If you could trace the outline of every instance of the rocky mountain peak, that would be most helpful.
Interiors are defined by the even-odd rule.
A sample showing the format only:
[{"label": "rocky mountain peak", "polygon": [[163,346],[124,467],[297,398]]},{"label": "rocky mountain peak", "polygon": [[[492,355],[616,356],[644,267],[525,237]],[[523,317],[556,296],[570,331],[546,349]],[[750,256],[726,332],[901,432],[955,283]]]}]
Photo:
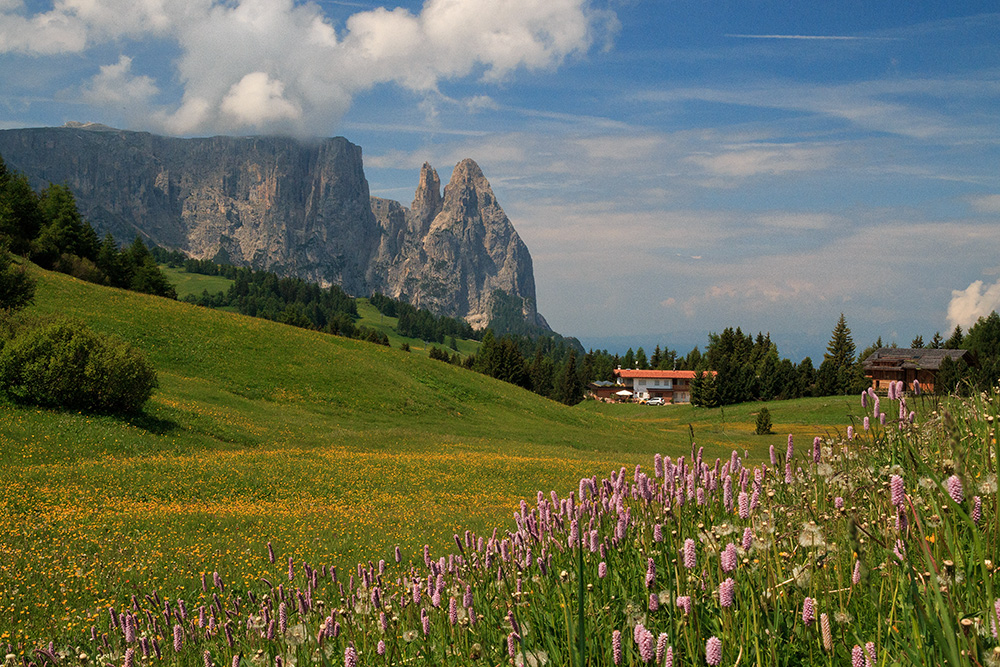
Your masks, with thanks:
[{"label": "rocky mountain peak", "polygon": [[415,231],[421,234],[425,234],[436,215],[440,212],[442,205],[441,184],[439,176],[429,163],[425,162],[422,166],[418,185],[410,211]]}]

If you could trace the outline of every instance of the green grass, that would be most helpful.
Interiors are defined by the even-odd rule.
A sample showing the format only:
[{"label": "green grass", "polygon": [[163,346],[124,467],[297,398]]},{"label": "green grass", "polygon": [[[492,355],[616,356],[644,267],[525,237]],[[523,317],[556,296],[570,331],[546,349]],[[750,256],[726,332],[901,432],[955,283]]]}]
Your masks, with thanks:
[{"label": "green grass", "polygon": [[456,339],[457,351],[447,346],[447,342],[440,344],[426,342],[420,339],[402,336],[397,333],[398,318],[385,316],[380,312],[365,298],[358,298],[357,303],[357,308],[360,318],[356,324],[371,328],[386,334],[392,347],[400,347],[404,342],[409,344],[411,351],[429,354],[430,349],[435,346],[446,350],[450,354],[456,351],[464,358],[475,354],[478,350],[479,345],[478,341],[465,339]]},{"label": "green grass", "polygon": [[234,281],[221,276],[211,276],[188,272],[181,268],[171,268],[160,264],[160,269],[166,276],[170,283],[174,285],[178,298],[182,299],[189,295],[200,296],[205,290],[210,294],[227,291]]},{"label": "green grass", "polygon": [[784,443],[786,432],[823,434],[842,423],[846,404],[824,400],[769,404],[777,436],[752,437],[755,406],[716,410],[587,404],[570,408],[475,373],[399,350],[87,283],[31,267],[40,284],[32,314],[77,317],[98,331],[118,335],[144,350],[158,370],[160,386],[140,418],[124,419],[0,404],[0,641],[26,642],[75,636],[89,629],[105,606],[157,588],[168,599],[183,594],[190,602],[202,593],[195,583],[202,572],[218,571],[241,588],[275,572],[258,558],[268,540],[288,556],[350,568],[359,560],[388,558],[397,543],[411,557],[426,544],[442,549],[456,530],[507,527],[518,503],[541,489],[569,492],[581,477],[648,462],[655,451],[676,457],[690,451],[689,426],[708,456],[727,456],[732,445],[760,460],[771,442]]}]

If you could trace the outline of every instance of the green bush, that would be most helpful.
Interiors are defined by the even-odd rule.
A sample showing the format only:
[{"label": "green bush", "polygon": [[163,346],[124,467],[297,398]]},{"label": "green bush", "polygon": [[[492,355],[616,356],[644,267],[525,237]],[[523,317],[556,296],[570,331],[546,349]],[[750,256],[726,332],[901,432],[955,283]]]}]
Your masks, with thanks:
[{"label": "green bush", "polygon": [[772,421],[769,411],[766,407],[762,407],[758,413],[755,426],[756,426],[755,431],[757,435],[764,435],[772,433]]},{"label": "green bush", "polygon": [[22,330],[0,350],[0,388],[15,401],[46,406],[106,413],[134,413],[139,412],[157,384],[156,371],[141,352],[119,339],[98,334],[79,322],[57,321]]}]

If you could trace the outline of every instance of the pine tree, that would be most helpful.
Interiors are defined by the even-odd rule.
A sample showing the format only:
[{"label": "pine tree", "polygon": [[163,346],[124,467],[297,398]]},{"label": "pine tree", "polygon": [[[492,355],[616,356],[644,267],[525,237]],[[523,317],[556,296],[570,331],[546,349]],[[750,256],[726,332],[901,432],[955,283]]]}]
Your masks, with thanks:
[{"label": "pine tree", "polygon": [[929,345],[928,344],[929,349],[940,349],[943,347],[944,341],[941,335],[940,331],[937,331],[931,341]]},{"label": "pine tree", "polygon": [[819,371],[818,385],[821,395],[843,395],[857,391],[865,383],[863,374],[855,363],[855,347],[850,330],[847,325],[845,316],[842,312],[834,329]]},{"label": "pine tree", "polygon": [[921,335],[919,335],[912,340],[910,345],[911,349],[919,349],[924,348],[924,341]]},{"label": "pine tree", "polygon": [[963,339],[963,332],[960,325],[956,325],[955,329],[948,340],[944,344],[944,349],[962,349]]},{"label": "pine tree", "polygon": [[571,350],[560,374],[555,383],[553,399],[568,405],[574,405],[580,402],[583,397],[583,387],[578,375],[576,365],[576,354],[575,350]]}]

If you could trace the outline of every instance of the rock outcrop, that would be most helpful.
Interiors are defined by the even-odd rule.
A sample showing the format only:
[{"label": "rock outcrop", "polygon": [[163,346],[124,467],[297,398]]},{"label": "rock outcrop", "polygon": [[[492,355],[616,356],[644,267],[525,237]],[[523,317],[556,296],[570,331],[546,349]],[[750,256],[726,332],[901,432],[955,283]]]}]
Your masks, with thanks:
[{"label": "rock outcrop", "polygon": [[308,143],[278,137],[224,137],[177,139],[92,125],[71,124],[63,127],[0,131],[0,153],[10,168],[26,173],[37,188],[52,182],[67,184],[75,193],[81,212],[102,235],[108,231],[123,243],[139,235],[148,241],[202,259],[214,259],[297,276],[326,285],[337,283],[350,293],[364,296],[376,290],[440,314],[467,318],[475,327],[488,324],[496,290],[521,298],[527,323],[548,328],[535,309],[535,290],[530,256],[475,162],[465,159],[456,167],[442,197],[440,178],[430,165],[423,165],[413,203],[408,209],[394,201],[371,197],[363,169],[361,148],[340,137]]}]

